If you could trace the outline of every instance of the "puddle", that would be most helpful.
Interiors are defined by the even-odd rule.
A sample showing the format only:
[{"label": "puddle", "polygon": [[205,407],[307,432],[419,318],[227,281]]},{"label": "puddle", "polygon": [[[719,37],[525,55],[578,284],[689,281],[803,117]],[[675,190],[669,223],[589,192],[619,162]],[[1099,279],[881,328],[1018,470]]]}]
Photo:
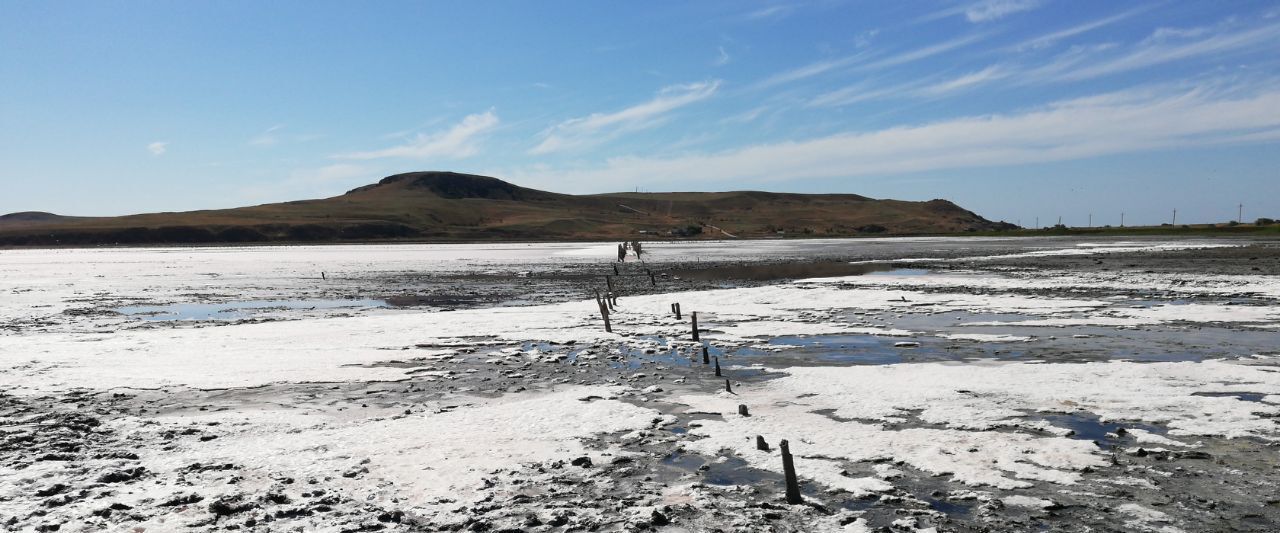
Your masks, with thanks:
[{"label": "puddle", "polygon": [[925,496],[924,501],[928,502],[929,506],[933,509],[953,517],[964,516],[969,515],[972,511],[973,506],[970,504],[957,503]]},{"label": "puddle", "polygon": [[1233,397],[1239,400],[1249,402],[1261,403],[1268,394],[1249,392],[1193,392],[1191,396],[1214,397]]},{"label": "puddle", "polygon": [[152,306],[127,306],[113,309],[117,312],[127,316],[152,321],[209,320],[232,320],[246,318],[260,312],[273,311],[330,309],[355,309],[384,308],[389,306],[384,300],[271,300],[243,301],[220,303],[186,303]]},{"label": "puddle", "polygon": [[921,276],[930,274],[932,272],[926,269],[912,268],[894,268],[888,270],[869,272],[865,275],[872,276]]},{"label": "puddle", "polygon": [[1078,440],[1094,441],[1100,443],[1108,440],[1108,433],[1113,434],[1122,429],[1142,429],[1153,433],[1162,435],[1167,433],[1166,429],[1155,425],[1133,422],[1102,422],[1098,416],[1091,413],[1072,413],[1068,414],[1042,414],[1028,417],[1032,420],[1043,420],[1057,427],[1069,429],[1075,432],[1067,437]]},{"label": "puddle", "polygon": [[808,263],[744,264],[697,269],[674,269],[671,274],[682,279],[696,281],[745,280],[756,281],[766,281],[784,279],[797,279],[854,276],[876,273],[892,273],[898,271],[914,271],[920,269],[895,269],[887,263],[855,264],[838,261],[809,262]]}]

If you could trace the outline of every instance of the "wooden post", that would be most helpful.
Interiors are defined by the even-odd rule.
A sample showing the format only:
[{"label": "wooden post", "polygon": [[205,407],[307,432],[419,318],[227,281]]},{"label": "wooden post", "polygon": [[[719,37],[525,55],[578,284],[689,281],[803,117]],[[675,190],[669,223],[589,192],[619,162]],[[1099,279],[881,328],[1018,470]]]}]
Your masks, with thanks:
[{"label": "wooden post", "polygon": [[321,273],[322,275],[322,280],[327,280],[327,278],[326,273],[322,271]]},{"label": "wooden post", "polygon": [[646,269],[646,273],[647,272],[651,282],[651,286],[656,286],[656,280],[655,276],[651,270],[650,269]]},{"label": "wooden post", "polygon": [[613,266],[614,275],[618,275],[620,274],[619,269],[617,263],[614,263]]},{"label": "wooden post", "polygon": [[733,391],[731,385],[731,383],[729,379],[725,379],[725,388],[726,392],[732,393]]},{"label": "wooden post", "polygon": [[766,441],[763,436],[757,435],[756,438],[756,449],[762,451],[770,451],[769,445]]},{"label": "wooden post", "polygon": [[721,370],[720,365],[718,360],[718,356],[714,358],[714,364],[715,376],[720,377],[721,377]]},{"label": "wooden post", "polygon": [[614,291],[614,287],[612,279],[612,276],[606,275],[605,275],[607,287],[608,292],[612,292]]},{"label": "wooden post", "polygon": [[694,341],[699,341],[699,335],[697,317],[697,311],[691,312],[692,328],[692,337]]},{"label": "wooden post", "polygon": [[604,321],[605,327],[606,332],[612,333],[611,324],[609,315],[609,311],[607,305],[601,300],[597,300],[602,317]]},{"label": "wooden post", "polygon": [[703,344],[702,349],[702,361],[704,365],[708,364],[710,363],[709,358],[709,351],[707,346]]},{"label": "wooden post", "polygon": [[803,503],[794,467],[793,458],[789,450],[789,445],[788,441],[784,439],[779,444],[783,461],[783,465],[786,488],[786,502],[793,505]]},{"label": "wooden post", "polygon": [[677,320],[680,320],[682,318],[681,307],[678,302],[673,304],[673,312]]},{"label": "wooden post", "polygon": [[739,415],[746,417],[746,416],[750,416],[748,408],[745,404],[739,404],[738,411]]}]

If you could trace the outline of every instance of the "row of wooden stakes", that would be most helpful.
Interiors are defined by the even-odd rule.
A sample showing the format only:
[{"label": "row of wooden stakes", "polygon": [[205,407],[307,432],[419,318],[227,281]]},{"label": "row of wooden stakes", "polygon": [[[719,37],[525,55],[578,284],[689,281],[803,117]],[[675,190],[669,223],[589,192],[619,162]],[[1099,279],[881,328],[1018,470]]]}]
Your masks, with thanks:
[{"label": "row of wooden stakes", "polygon": [[[785,487],[785,499],[788,504],[799,504],[803,503],[794,466],[794,460],[789,448],[789,442],[784,439],[778,444],[783,464]],[[605,275],[607,291],[603,294],[596,290],[596,301],[603,319],[606,332],[612,332],[610,313],[616,306],[618,298],[614,288],[611,276]],[[707,344],[701,345],[702,362],[705,366],[714,363],[714,372],[716,377],[724,377],[717,357],[711,358]],[[697,311],[690,311],[692,341],[700,342]],[[763,451],[770,451],[770,447],[762,435],[756,435],[756,449]],[[682,312],[680,303],[671,303],[671,311],[677,320],[682,320]],[[738,410],[740,416],[750,416],[748,406],[739,403]],[[725,378],[725,391],[733,393],[731,381]],[[656,279],[651,270],[646,269],[652,284],[656,285]],[[615,263],[614,270],[618,274],[618,268]]]}]

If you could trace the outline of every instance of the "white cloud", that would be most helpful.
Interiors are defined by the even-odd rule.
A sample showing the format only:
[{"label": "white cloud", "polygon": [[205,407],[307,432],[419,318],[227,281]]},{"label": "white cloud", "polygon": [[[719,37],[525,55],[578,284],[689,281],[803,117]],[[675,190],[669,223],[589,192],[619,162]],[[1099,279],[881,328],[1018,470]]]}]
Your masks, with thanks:
[{"label": "white cloud", "polygon": [[919,90],[917,94],[928,96],[938,96],[955,91],[969,88],[992,81],[1002,79],[1008,76],[1008,72],[999,66],[993,65],[979,71],[967,74],[948,80],[924,87]]},{"label": "white cloud", "polygon": [[785,17],[792,11],[793,7],[789,5],[776,5],[749,12],[743,15],[743,18],[749,20],[756,20],[773,19]]},{"label": "white cloud", "polygon": [[983,39],[985,35],[979,34],[966,36],[880,58],[874,61],[858,64],[864,60],[876,57],[871,54],[864,52],[843,57],[816,62],[776,74],[754,84],[752,88],[761,89],[801,80],[850,66],[853,70],[864,71],[896,66],[924,59],[947,52]]},{"label": "white cloud", "polygon": [[1015,13],[1032,10],[1043,4],[1042,0],[985,0],[967,7],[964,11],[967,20],[974,23],[981,23],[996,20]]},{"label": "white cloud", "polygon": [[714,65],[718,66],[722,66],[727,64],[730,62],[731,58],[723,46],[718,47],[718,56],[714,61]]},{"label": "white cloud", "polygon": [[1182,39],[1170,39],[1179,31],[1163,28],[1153,33],[1152,37],[1120,55],[1108,58],[1091,60],[1084,67],[1067,70],[1058,79],[1066,81],[1077,81],[1202,56],[1227,53],[1247,49],[1273,49],[1280,45],[1280,25],[1275,24],[1242,31],[1219,31],[1204,38],[1187,41],[1186,37],[1205,35],[1203,31],[1181,31]]},{"label": "white cloud", "polygon": [[773,75],[753,85],[756,90],[796,81],[819,75],[829,71],[850,65],[867,57],[867,53],[860,53],[840,58],[824,60],[812,63]]},{"label": "white cloud", "polygon": [[478,139],[499,125],[499,119],[492,109],[483,113],[469,115],[446,131],[429,134],[420,133],[405,144],[384,149],[335,155],[334,158],[364,160],[386,158],[407,158],[422,159],[435,158],[460,159],[472,156],[478,151],[477,143]]},{"label": "white cloud", "polygon": [[874,69],[900,65],[924,59],[959,48],[987,37],[980,34],[962,37],[921,48],[905,52],[869,63],[859,68],[862,69]]},{"label": "white cloud", "polygon": [[249,145],[266,147],[276,145],[279,140],[275,133],[284,127],[283,125],[277,124],[265,130],[260,134],[256,136],[249,141]]},{"label": "white cloud", "polygon": [[1115,23],[1124,20],[1149,9],[1144,6],[1104,18],[1088,22],[1025,41],[1012,47],[1017,50],[1043,48],[1060,40],[1089,32]]},{"label": "white cloud", "polygon": [[1201,89],[1174,93],[1135,90],[1066,101],[1019,113],[968,117],[920,125],[907,125],[869,132],[849,132],[806,140],[761,144],[720,152],[674,157],[613,157],[600,166],[505,173],[531,183],[563,183],[571,188],[625,188],[635,183],[674,184],[694,179],[712,188],[718,183],[775,183],[795,180],[885,175],[950,169],[991,167],[1070,160],[1161,149],[1270,141],[1280,129],[1280,90],[1273,87],[1243,97],[1238,92]]},{"label": "white cloud", "polygon": [[624,132],[647,128],[657,124],[665,115],[677,109],[710,97],[716,92],[720,84],[719,80],[666,87],[651,100],[611,113],[597,113],[584,117],[567,120],[548,129],[542,133],[542,141],[528,152],[532,154],[544,154],[598,143],[616,136]]},{"label": "white cloud", "polygon": [[166,153],[169,142],[163,141],[157,141],[151,143],[147,145],[146,149],[154,156],[160,156]]}]

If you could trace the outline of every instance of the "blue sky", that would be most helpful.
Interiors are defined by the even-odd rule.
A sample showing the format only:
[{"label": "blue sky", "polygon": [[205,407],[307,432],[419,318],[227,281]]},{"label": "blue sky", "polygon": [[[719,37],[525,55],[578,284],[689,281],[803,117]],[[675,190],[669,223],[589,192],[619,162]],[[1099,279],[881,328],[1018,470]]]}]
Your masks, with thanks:
[{"label": "blue sky", "polygon": [[4,1],[0,10],[0,212],[39,210],[85,215],[216,208],[333,195],[397,172],[431,169],[483,173],[535,188],[566,192],[764,189],[801,192],[840,192],[913,200],[947,198],[990,218],[1022,223],[1097,224],[1160,223],[1178,209],[1180,222],[1229,220],[1243,202],[1246,219],[1280,215],[1280,4],[1274,1],[1156,2],[1033,0],[907,1],[490,2]]}]

